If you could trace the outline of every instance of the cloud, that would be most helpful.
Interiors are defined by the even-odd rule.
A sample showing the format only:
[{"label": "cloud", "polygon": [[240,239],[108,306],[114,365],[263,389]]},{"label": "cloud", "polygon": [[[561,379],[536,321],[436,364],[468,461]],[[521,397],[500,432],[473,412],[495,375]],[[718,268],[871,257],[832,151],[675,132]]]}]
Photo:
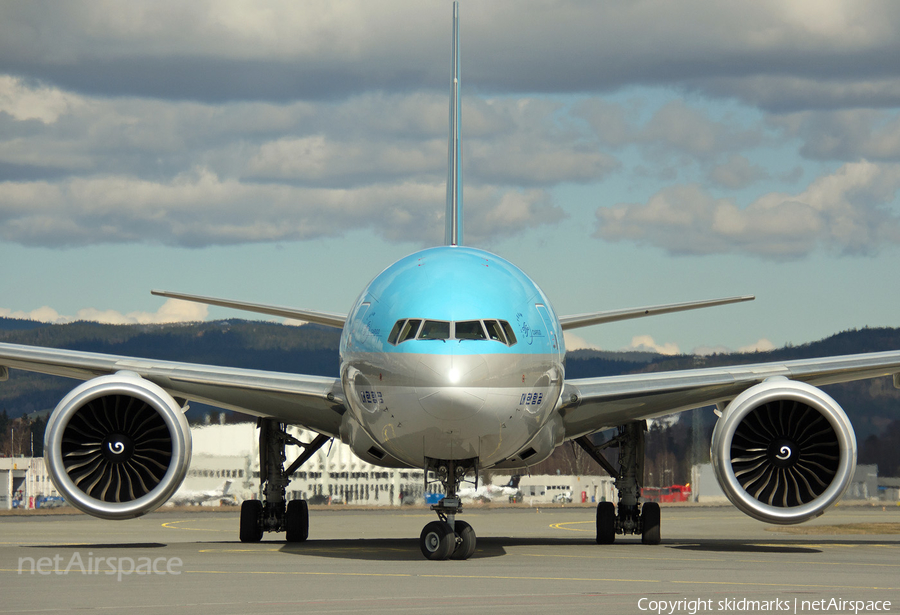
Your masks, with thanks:
[{"label": "cloud", "polygon": [[653,113],[649,119],[642,123],[637,113],[621,104],[611,103],[596,99],[590,99],[577,104],[573,110],[573,115],[587,122],[600,142],[616,148],[628,145],[636,145],[655,155],[685,154],[702,161],[708,161],[724,153],[738,151],[760,144],[763,140],[763,134],[760,128],[744,129],[732,118],[722,121],[712,119],[706,111],[690,106],[679,100],[668,102]]},{"label": "cloud", "polygon": [[[294,241],[339,235],[346,229],[366,229],[383,238],[424,243],[441,237],[446,161],[448,9],[439,5],[393,0],[379,7],[353,1],[294,3],[137,2],[122,8],[75,0],[50,11],[42,4],[14,3],[0,6],[0,239],[32,246],[65,246],[133,242],[197,247],[257,242]],[[534,5],[527,11],[504,0],[464,7],[464,168],[469,217],[468,237],[508,236],[564,219],[555,189],[573,184],[597,184],[629,163],[632,179],[706,180],[718,187],[739,190],[779,172],[751,163],[746,150],[767,145],[775,134],[785,142],[803,141],[802,155],[815,159],[896,161],[900,126],[895,115],[871,111],[785,113],[767,123],[741,109],[738,119],[692,94],[734,98],[785,111],[841,105],[872,84],[897,82],[899,8],[863,6],[850,11],[837,0],[810,6],[769,2],[739,5],[690,0],[677,7],[659,0],[613,7],[561,0]],[[812,202],[810,212],[791,199],[771,209],[784,224],[800,221],[798,229],[772,229],[753,208],[713,199],[708,190],[679,185],[656,193],[654,206],[664,217],[685,216],[693,247],[633,227],[640,205],[617,205],[602,217],[601,236],[659,245],[675,253],[746,251],[790,258],[824,244],[852,252],[866,251],[858,240],[816,234],[816,228],[840,227]],[[689,94],[657,108],[645,100],[612,103],[565,94],[601,94],[636,86]],[[779,100],[773,84],[785,79],[822,84],[812,96],[797,90]],[[713,229],[711,248],[700,246],[704,224]],[[870,249],[892,240],[888,223]],[[847,194],[854,215],[868,208]],[[754,88],[770,92],[762,103],[752,98]],[[697,200],[692,214],[678,199]],[[872,214],[864,227],[885,219]],[[758,235],[773,239],[760,248]]]},{"label": "cloud", "polygon": [[741,155],[736,154],[729,157],[725,163],[714,166],[709,172],[707,176],[710,182],[719,186],[730,189],[740,189],[769,177],[768,173],[761,166],[752,164],[748,159]]},{"label": "cloud", "polygon": [[[690,87],[708,96],[737,98],[749,105],[775,113],[788,113],[799,110],[830,110],[859,107],[872,108],[900,107],[900,84],[895,73],[880,65],[875,71],[889,73],[883,77],[871,75],[863,71],[854,76],[848,64],[856,57],[860,63],[871,60],[853,53],[840,57],[832,53],[833,64],[828,69],[796,68],[800,73],[814,72],[822,76],[792,75],[765,74],[692,79]],[[881,59],[873,59],[876,66],[881,64]]]},{"label": "cloud", "polygon": [[598,226],[594,236],[609,241],[628,241],[662,248],[672,254],[743,253],[774,260],[799,259],[820,247],[846,254],[873,254],[884,246],[900,243],[900,220],[884,206],[893,200],[900,183],[900,165],[881,165],[864,161],[844,165],[834,173],[820,177],[799,194],[768,193],[744,208],[727,199],[716,199],[698,185],[681,185],[665,188],[643,204],[620,204],[613,207],[601,207],[596,211]]},{"label": "cloud", "polygon": [[712,120],[699,110],[689,107],[679,100],[667,104],[657,111],[639,133],[639,141],[652,147],[686,153],[698,159],[709,159],[723,152],[740,150],[759,144],[760,136],[756,131],[743,131],[736,128],[734,122],[721,122]]},{"label": "cloud", "polygon": [[[340,235],[349,229],[370,229],[387,239],[426,244],[442,238],[447,156],[446,96],[414,94],[370,94],[334,104],[239,103],[219,106],[192,102],[78,96],[77,103],[58,107],[52,116],[38,110],[46,122],[22,116],[32,99],[65,97],[57,89],[49,93],[18,78],[0,82],[10,93],[4,103],[19,115],[0,114],[0,239],[29,246],[65,247],[128,242],[196,247],[259,242],[294,241]],[[584,137],[555,124],[559,105],[528,99],[502,99],[467,103],[466,173],[465,200],[471,204],[467,238],[503,238],[540,225],[554,224],[566,216],[550,197],[549,188],[563,182],[593,181],[614,168],[617,162],[586,145]]]},{"label": "cloud", "polygon": [[633,143],[637,140],[638,125],[638,116],[635,105],[626,106],[621,104],[609,102],[600,98],[591,98],[580,102],[573,107],[572,112],[574,116],[583,120],[590,126],[601,143],[617,148]]},{"label": "cloud", "polygon": [[774,344],[766,338],[762,338],[754,343],[749,345],[743,346],[738,349],[738,352],[744,353],[767,352],[775,349]]},{"label": "cloud", "polygon": [[204,321],[209,313],[206,305],[169,299],[155,312],[143,312],[139,311],[123,314],[114,310],[101,310],[94,308],[85,308],[78,310],[74,316],[67,316],[61,315],[55,310],[46,306],[27,312],[0,308],[0,317],[30,320],[55,324],[61,324],[78,321],[87,321],[118,325],[127,324],[156,324]]},{"label": "cloud", "polygon": [[[517,234],[527,229],[547,225],[554,225],[567,217],[565,211],[553,203],[549,194],[542,190],[529,190],[489,191],[485,196],[491,192],[497,193],[486,203],[469,208],[472,212],[466,214],[465,236],[467,241],[472,240],[477,244],[487,242]],[[469,195],[472,191],[470,190],[463,195],[468,203],[473,200]],[[486,191],[477,191],[475,201],[484,200],[484,196],[478,197],[479,192]]]},{"label": "cloud", "polygon": [[601,348],[591,343],[580,337],[569,332],[564,332],[564,339],[566,350],[571,351],[584,349],[595,350],[601,350]]},{"label": "cloud", "polygon": [[633,336],[630,346],[620,349],[624,351],[631,351],[652,352],[667,355],[677,355],[681,353],[677,344],[670,342],[658,345],[650,335]]},{"label": "cloud", "polygon": [[40,322],[55,323],[67,322],[57,311],[47,306],[43,306],[34,310],[28,312],[22,311],[15,311],[5,308],[0,308],[0,317],[27,320],[31,320]]},{"label": "cloud", "polygon": [[[767,338],[762,338],[754,343],[740,347],[736,352],[742,353],[767,352],[776,348]],[[692,349],[691,354],[704,356],[716,354],[730,354],[735,352],[734,350],[724,346],[702,346]]]},{"label": "cloud", "polygon": [[45,124],[52,124],[62,115],[70,112],[72,108],[81,104],[80,97],[64,92],[57,88],[44,86],[30,87],[26,86],[22,80],[8,75],[0,75],[0,112],[5,112],[17,120],[37,120]]},{"label": "cloud", "polygon": [[864,159],[882,161],[900,161],[900,113],[868,109],[853,109],[830,112],[808,111],[771,117],[769,123],[783,131],[786,136],[801,139],[800,155],[816,160],[851,160]]},{"label": "cloud", "polygon": [[671,181],[695,164],[705,171],[707,179],[716,185],[731,189],[742,188],[770,176],[762,166],[752,164],[740,153],[771,143],[776,132],[782,129],[752,119],[747,127],[746,115],[739,120],[727,115],[721,118],[707,104],[690,106],[681,100],[669,101],[647,118],[642,118],[639,112],[641,102],[611,103],[597,99],[587,99],[573,106],[572,116],[587,123],[593,136],[601,145],[628,153],[627,148],[634,148],[643,158],[633,169],[637,176],[658,181]]},{"label": "cloud", "polygon": [[[56,184],[45,182],[0,182],[0,236],[4,241],[32,246],[65,247],[109,243],[144,243],[194,247],[248,243],[290,241],[341,235],[351,229],[372,228],[388,240],[432,244],[443,236],[445,185],[409,182],[369,185],[348,189],[310,188],[276,184],[256,184],[221,178],[207,169],[197,169],[168,181],[160,182],[118,176],[70,179]],[[467,189],[463,197],[472,204],[466,235],[475,238],[506,237],[531,227],[559,222],[565,215],[544,190],[516,190],[474,186]]]},{"label": "cloud", "polygon": [[248,162],[245,177],[252,179],[270,179],[287,180],[318,185],[356,184],[370,182],[377,176],[383,180],[426,173],[436,177],[442,168],[446,166],[447,148],[446,139],[433,139],[426,141],[388,143],[359,140],[339,142],[320,134],[306,137],[281,139],[263,144]]},{"label": "cloud", "polygon": [[[445,181],[447,158],[447,96],[421,93],[370,93],[332,104],[247,102],[221,105],[147,99],[112,99],[69,95],[60,90],[31,86],[21,79],[0,75],[0,112],[8,109],[9,119],[0,114],[0,163],[51,168],[82,176],[102,172],[150,178],[171,177],[198,163],[224,176],[264,182],[325,187],[348,187],[396,180]],[[469,99],[464,106],[465,128],[464,155],[467,183],[547,187],[563,182],[595,181],[617,168],[617,160],[599,151],[595,141],[572,129],[557,126],[560,104],[526,98],[487,100]],[[43,111],[36,99],[78,100]],[[37,114],[48,120],[39,125],[25,121]]]},{"label": "cloud", "polygon": [[[848,3],[844,0],[738,3],[692,0],[675,4],[662,0],[613,5],[562,0],[531,4],[526,11],[511,0],[464,5],[461,24],[465,84],[483,92],[604,92],[631,86],[683,86],[709,95],[736,98],[771,109],[820,108],[861,104],[896,105],[900,95],[896,80],[900,9],[891,3]],[[337,100],[369,90],[445,89],[450,8],[444,4],[397,0],[381,3],[359,1],[242,3],[154,1],[119,5],[75,0],[61,4],[6,3],[0,11],[0,72],[30,76],[82,94],[216,101],[237,100]]]}]

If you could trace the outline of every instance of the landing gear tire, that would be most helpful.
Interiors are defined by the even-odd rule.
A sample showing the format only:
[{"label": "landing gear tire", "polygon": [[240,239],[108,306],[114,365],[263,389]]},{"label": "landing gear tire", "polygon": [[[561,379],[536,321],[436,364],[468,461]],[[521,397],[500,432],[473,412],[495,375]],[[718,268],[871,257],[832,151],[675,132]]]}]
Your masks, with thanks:
[{"label": "landing gear tire", "polygon": [[457,560],[465,560],[471,557],[474,553],[476,546],[476,536],[472,527],[467,523],[463,521],[455,521],[454,525],[456,534],[459,539],[453,552],[450,556],[450,559]]},{"label": "landing gear tire", "polygon": [[290,543],[303,542],[307,540],[309,531],[309,515],[307,502],[304,500],[293,500],[287,503],[285,518],[286,541]]},{"label": "landing gear tire", "polygon": [[263,530],[261,524],[261,518],[263,510],[263,505],[261,501],[257,500],[246,500],[241,504],[240,525],[240,541],[246,543],[260,542],[263,535]]},{"label": "landing gear tire", "polygon": [[428,560],[445,560],[450,557],[456,547],[456,535],[453,531],[448,523],[441,521],[434,521],[427,524],[423,529],[420,535],[420,547],[423,554]]},{"label": "landing gear tire", "polygon": [[616,516],[615,507],[612,502],[600,502],[597,507],[596,522],[597,535],[596,540],[598,544],[613,544],[615,540],[616,530]]},{"label": "landing gear tire", "polygon": [[661,517],[659,504],[655,502],[643,503],[641,511],[642,539],[642,544],[657,545],[661,543],[660,527]]}]

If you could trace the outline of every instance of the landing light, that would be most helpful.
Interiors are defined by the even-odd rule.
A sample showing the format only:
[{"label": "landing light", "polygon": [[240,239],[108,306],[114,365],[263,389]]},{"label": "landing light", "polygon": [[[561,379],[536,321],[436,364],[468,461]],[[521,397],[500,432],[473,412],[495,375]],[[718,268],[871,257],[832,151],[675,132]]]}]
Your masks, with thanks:
[{"label": "landing light", "polygon": [[458,383],[460,379],[460,375],[457,369],[454,368],[449,371],[448,376],[449,381],[452,385]]}]

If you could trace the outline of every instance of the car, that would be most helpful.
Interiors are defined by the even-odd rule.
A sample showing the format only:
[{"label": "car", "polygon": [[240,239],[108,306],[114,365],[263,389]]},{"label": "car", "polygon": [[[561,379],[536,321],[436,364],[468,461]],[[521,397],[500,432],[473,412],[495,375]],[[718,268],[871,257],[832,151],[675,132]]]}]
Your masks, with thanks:
[{"label": "car", "polygon": [[60,496],[46,496],[37,500],[35,508],[55,508],[65,506],[66,504],[65,500]]}]

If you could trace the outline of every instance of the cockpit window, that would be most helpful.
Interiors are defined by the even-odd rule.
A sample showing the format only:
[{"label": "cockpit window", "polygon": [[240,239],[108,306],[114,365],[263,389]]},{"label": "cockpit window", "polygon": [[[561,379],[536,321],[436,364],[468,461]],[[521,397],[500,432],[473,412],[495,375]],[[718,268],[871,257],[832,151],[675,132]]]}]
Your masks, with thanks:
[{"label": "cockpit window", "polygon": [[402,328],[397,343],[401,343],[407,340],[415,338],[421,324],[423,320],[417,319],[409,319]]},{"label": "cockpit window", "polygon": [[401,327],[405,324],[406,320],[398,320],[394,325],[389,335],[388,339],[388,343],[395,345],[398,339]]},{"label": "cockpit window", "polygon": [[436,321],[426,320],[423,325],[417,339],[424,340],[445,340],[450,338],[450,322],[444,321]]},{"label": "cockpit window", "polygon": [[507,345],[512,346],[517,343],[517,339],[513,330],[510,324],[506,321],[500,321],[502,327],[506,335]]},{"label": "cockpit window", "polygon": [[464,321],[455,323],[455,338],[462,340],[478,340],[487,339],[482,325],[481,321]]},{"label": "cockpit window", "polygon": [[484,323],[489,339],[506,344],[505,335],[499,322],[495,320],[485,320]]},{"label": "cockpit window", "polygon": [[388,343],[395,345],[411,339],[426,340],[493,340],[511,347],[517,343],[516,337],[510,324],[503,320],[478,320],[455,322],[414,319],[400,319],[394,324],[388,337]]}]

